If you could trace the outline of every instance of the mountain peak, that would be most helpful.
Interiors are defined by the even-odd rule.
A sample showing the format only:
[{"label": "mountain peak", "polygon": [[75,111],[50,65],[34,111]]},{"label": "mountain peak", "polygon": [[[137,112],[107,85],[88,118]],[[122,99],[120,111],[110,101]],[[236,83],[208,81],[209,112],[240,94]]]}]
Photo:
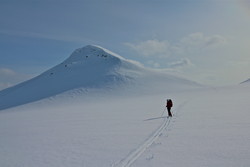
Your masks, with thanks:
[{"label": "mountain peak", "polygon": [[80,48],[76,49],[70,56],[69,58],[65,60],[65,63],[70,63],[82,61],[85,59],[91,58],[97,60],[101,58],[104,59],[117,59],[124,60],[124,58],[106,49],[96,45],[87,45],[87,46]]}]

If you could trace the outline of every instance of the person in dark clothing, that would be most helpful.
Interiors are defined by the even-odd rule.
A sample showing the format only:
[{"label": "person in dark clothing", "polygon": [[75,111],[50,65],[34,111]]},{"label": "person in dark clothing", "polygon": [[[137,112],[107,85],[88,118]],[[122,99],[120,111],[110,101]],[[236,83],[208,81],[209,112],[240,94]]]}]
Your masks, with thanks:
[{"label": "person in dark clothing", "polygon": [[167,99],[167,104],[166,105],[168,112],[168,116],[171,117],[172,117],[171,108],[173,105],[173,103],[171,99]]}]

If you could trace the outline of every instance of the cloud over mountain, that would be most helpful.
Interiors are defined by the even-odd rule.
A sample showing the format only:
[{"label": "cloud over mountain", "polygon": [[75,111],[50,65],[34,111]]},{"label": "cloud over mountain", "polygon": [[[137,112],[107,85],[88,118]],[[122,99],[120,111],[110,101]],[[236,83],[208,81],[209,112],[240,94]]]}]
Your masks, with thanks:
[{"label": "cloud over mountain", "polygon": [[226,38],[220,35],[215,35],[207,36],[200,32],[196,32],[198,33],[192,33],[182,38],[176,43],[172,43],[167,40],[162,40],[154,39],[138,42],[140,43],[125,43],[126,47],[127,46],[138,53],[138,55],[142,56],[151,57],[166,58],[170,56],[175,56],[182,55],[195,52],[198,50],[203,49],[211,49],[222,46],[223,45],[227,42]]}]

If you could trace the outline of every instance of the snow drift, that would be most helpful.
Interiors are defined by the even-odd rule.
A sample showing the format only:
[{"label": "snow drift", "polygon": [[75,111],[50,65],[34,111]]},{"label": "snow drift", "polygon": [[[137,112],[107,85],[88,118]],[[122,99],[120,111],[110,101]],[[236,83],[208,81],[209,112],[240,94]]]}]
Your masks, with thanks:
[{"label": "snow drift", "polygon": [[0,110],[36,101],[45,98],[57,95],[66,91],[70,91],[78,89],[81,89],[83,94],[92,90],[100,90],[105,91],[110,90],[129,89],[134,88],[135,91],[139,89],[144,92],[155,91],[163,91],[159,88],[168,87],[169,90],[177,87],[178,89],[183,88],[186,86],[197,86],[197,84],[182,78],[175,77],[165,73],[144,68],[140,63],[130,60],[128,60],[106,49],[96,46],[88,45],[88,46],[75,50],[70,56],[70,57],[61,63],[38,76],[32,79],[0,92]]}]

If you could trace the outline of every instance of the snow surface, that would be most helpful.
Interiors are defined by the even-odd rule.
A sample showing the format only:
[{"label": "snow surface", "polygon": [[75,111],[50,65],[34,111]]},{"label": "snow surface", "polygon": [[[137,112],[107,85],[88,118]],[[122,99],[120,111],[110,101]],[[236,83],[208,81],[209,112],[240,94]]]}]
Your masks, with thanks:
[{"label": "snow surface", "polygon": [[145,151],[144,154],[131,166],[162,166],[181,167],[179,166],[193,167],[208,166],[233,167],[237,166],[246,167],[250,165],[250,143],[250,132],[249,134],[250,124],[249,101],[250,97],[249,93],[250,87],[237,87],[221,88],[188,94],[191,98],[186,101],[177,112],[172,120],[172,123],[167,130],[163,132],[160,138],[156,141],[154,145]]},{"label": "snow surface", "polygon": [[[90,99],[81,101],[80,97],[67,103],[54,102],[54,98],[50,104],[46,101],[38,103],[29,104],[0,112],[0,166],[50,167],[77,167],[84,166],[88,167],[111,166],[138,166],[142,167],[149,166],[159,167],[166,166],[178,167],[183,166],[188,167],[213,166],[228,167],[233,166],[248,167],[250,163],[250,136],[249,132],[250,124],[249,101],[250,97],[249,93],[250,87],[239,87],[211,89],[200,91],[190,91],[164,94],[123,97],[100,97],[95,100]],[[170,97],[174,100],[173,118],[169,119],[161,115],[164,110],[165,99]]]},{"label": "snow surface", "polygon": [[[0,94],[1,100],[5,100],[12,108],[0,110],[0,166],[7,167],[104,167],[126,167],[130,166],[141,167],[153,166],[158,167],[168,166],[175,167],[211,167],[215,166],[226,167],[248,167],[250,163],[250,129],[249,97],[250,84],[243,84],[231,87],[211,88],[203,88],[187,80],[146,69],[114,54],[109,54],[111,61],[107,66],[102,62],[109,61],[105,58],[91,57],[87,58],[89,62],[82,66],[87,60],[78,62],[80,52],[90,52],[97,47],[89,46],[88,50],[82,49],[76,51],[66,60],[61,64],[53,68],[34,79],[13,88],[7,89]],[[100,74],[104,78],[95,80],[89,76],[88,81],[93,81],[94,85],[90,89],[91,85],[81,79],[76,81],[82,82],[79,88],[76,84],[73,90],[68,89],[72,84],[61,83],[63,76],[67,78],[76,73],[71,79],[78,79],[79,73],[88,74],[83,69],[99,70],[89,64],[96,63],[110,69]],[[46,94],[46,83],[52,71],[54,76],[49,83],[57,83],[60,94]],[[167,97],[174,101],[173,118],[166,118],[165,105]],[[29,97],[29,104],[14,107],[18,98],[26,98],[29,94],[43,100],[32,102],[37,99]],[[104,84],[98,85],[99,81],[103,82],[111,72],[116,77],[121,75],[122,81],[110,80]],[[16,92],[23,93],[19,97],[15,97]],[[43,85],[43,89],[39,91],[34,90]],[[75,73],[65,72],[70,69]],[[43,91],[43,96],[37,96]],[[65,85],[70,86],[61,90]],[[106,54],[108,52],[102,49]],[[84,88],[82,84],[86,84]]]}]

